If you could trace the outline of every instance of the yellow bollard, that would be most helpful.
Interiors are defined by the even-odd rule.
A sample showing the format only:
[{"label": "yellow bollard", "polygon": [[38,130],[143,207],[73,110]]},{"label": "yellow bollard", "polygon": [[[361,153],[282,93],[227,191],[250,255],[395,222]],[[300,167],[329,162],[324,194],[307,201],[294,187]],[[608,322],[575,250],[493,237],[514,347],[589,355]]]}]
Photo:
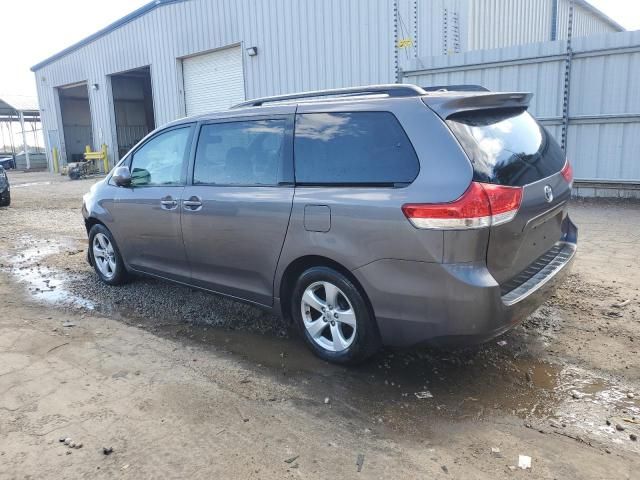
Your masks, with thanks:
[{"label": "yellow bollard", "polygon": [[104,172],[105,174],[109,172],[109,168],[107,154],[107,146],[108,145],[104,144],[102,146],[102,154],[103,160]]},{"label": "yellow bollard", "polygon": [[58,153],[57,147],[54,147],[52,151],[53,163],[53,165],[54,173],[58,174],[57,173],[59,172]]}]

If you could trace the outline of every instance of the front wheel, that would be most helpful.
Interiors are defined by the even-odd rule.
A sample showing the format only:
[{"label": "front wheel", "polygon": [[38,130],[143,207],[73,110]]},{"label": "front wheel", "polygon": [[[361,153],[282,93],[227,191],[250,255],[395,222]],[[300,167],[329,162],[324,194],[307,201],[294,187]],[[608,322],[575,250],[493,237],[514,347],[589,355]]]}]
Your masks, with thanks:
[{"label": "front wheel", "polygon": [[336,270],[326,267],[314,267],[307,270],[299,277],[292,295],[292,314],[311,350],[322,359],[338,364],[353,364],[361,362],[376,352],[380,346],[379,334],[373,317],[362,293],[352,281]]},{"label": "front wheel", "polygon": [[100,224],[96,224],[91,229],[89,233],[89,246],[92,265],[101,280],[108,285],[119,285],[125,281],[127,274],[122,257],[119,251],[111,233],[106,227]]}]

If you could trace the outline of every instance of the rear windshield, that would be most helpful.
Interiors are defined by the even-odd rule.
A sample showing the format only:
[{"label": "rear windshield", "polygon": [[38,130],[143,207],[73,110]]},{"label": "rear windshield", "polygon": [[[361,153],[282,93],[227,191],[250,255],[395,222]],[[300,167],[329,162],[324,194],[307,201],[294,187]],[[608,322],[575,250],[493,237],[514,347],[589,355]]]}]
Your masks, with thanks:
[{"label": "rear windshield", "polygon": [[447,123],[472,162],[475,181],[502,185],[521,186],[529,184],[559,172],[564,166],[565,156],[558,144],[551,136],[525,109],[500,109],[479,111],[453,115],[447,119]]}]

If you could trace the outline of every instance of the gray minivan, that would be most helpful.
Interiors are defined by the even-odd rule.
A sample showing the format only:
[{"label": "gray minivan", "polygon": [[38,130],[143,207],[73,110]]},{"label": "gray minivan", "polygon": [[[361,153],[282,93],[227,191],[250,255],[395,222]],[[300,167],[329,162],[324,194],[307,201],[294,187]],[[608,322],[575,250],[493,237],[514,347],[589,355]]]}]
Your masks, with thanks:
[{"label": "gray minivan", "polygon": [[124,281],[129,273],[149,275],[213,292],[267,308],[294,320],[313,352],[327,360],[340,363],[363,361],[382,345],[405,346],[423,343],[456,344],[486,341],[510,329],[548,298],[554,285],[565,276],[576,253],[577,230],[568,216],[573,171],[555,140],[527,111],[530,94],[477,91],[427,91],[414,85],[382,85],[257,99],[217,113],[178,120],[152,132],[136,146],[84,197],[83,212],[90,243],[89,260],[101,280],[113,286]]}]

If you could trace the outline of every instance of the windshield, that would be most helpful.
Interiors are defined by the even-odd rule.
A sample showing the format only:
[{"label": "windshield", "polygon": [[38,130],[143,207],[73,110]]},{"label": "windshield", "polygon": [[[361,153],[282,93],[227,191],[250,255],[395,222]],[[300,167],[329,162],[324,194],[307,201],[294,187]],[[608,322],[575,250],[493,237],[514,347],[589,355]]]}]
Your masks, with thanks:
[{"label": "windshield", "polygon": [[537,181],[559,172],[565,164],[565,156],[558,144],[551,136],[525,109],[496,109],[457,114],[448,118],[447,123],[461,144],[472,163],[474,171],[474,180],[480,182],[513,186],[523,186]]}]

